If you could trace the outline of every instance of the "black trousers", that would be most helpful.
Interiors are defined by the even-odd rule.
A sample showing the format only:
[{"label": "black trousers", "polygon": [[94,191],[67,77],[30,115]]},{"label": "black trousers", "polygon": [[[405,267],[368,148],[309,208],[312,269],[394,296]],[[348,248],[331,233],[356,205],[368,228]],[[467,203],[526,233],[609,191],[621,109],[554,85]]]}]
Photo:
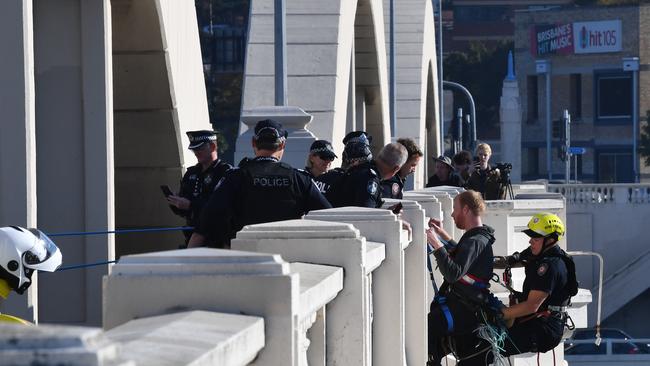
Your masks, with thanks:
[{"label": "black trousers", "polygon": [[516,323],[508,331],[508,337],[505,343],[504,349],[505,349],[504,355],[509,356],[529,352],[537,352],[544,353],[556,347],[561,341],[564,329],[564,322],[556,317],[550,316],[546,317],[535,318],[521,323]]},{"label": "black trousers", "polygon": [[472,332],[481,324],[477,318],[476,311],[467,304],[461,303],[454,295],[447,297],[446,303],[453,320],[453,330],[450,332],[448,328],[448,322],[442,306],[436,302],[432,303],[428,317],[428,349],[430,361],[428,365],[435,366],[440,365],[441,359],[445,356],[453,351],[461,360],[457,365],[468,366],[482,366],[487,364],[486,359],[486,351],[480,352],[488,346]]}]

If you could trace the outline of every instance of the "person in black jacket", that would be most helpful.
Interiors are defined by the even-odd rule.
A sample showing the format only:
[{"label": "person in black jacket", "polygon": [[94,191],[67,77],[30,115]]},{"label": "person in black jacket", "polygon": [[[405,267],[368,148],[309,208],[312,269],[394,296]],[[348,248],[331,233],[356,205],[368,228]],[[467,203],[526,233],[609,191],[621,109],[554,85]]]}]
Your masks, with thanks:
[{"label": "person in black jacket", "polygon": [[300,218],[308,211],[332,207],[317,188],[312,179],[305,174],[280,161],[283,155],[288,134],[278,122],[271,120],[264,120],[257,123],[252,143],[256,158],[240,162],[240,167],[231,169],[218,184],[203,210],[199,224],[189,242],[189,247],[208,245],[225,248],[230,248],[230,241],[245,225]]},{"label": "person in black jacket", "polygon": [[[506,258],[505,262],[510,266],[524,264],[526,275],[523,286],[523,292],[518,294],[518,303],[502,310],[504,319],[508,321],[514,320],[514,324],[508,331],[508,336],[504,347],[506,356],[529,352],[546,352],[556,347],[560,342],[569,318],[566,311],[572,296],[576,295],[578,288],[574,263],[571,257],[558,246],[558,242],[565,233],[564,225],[559,217],[551,213],[543,212],[535,215],[531,218],[524,232],[530,237],[530,246],[520,254],[516,253]],[[504,267],[502,262],[494,265]]]},{"label": "person in black jacket", "polygon": [[396,141],[405,147],[408,154],[407,160],[396,174],[391,178],[382,180],[381,184],[382,186],[382,198],[386,198],[403,199],[403,191],[404,185],[408,176],[414,173],[423,155],[422,152],[415,142],[415,141],[409,138],[401,138]]},{"label": "person in black jacket", "polygon": [[434,158],[435,164],[435,173],[429,179],[425,187],[450,186],[454,186],[458,187],[462,186],[460,178],[458,175],[454,174],[454,168],[451,159],[446,156],[442,155],[437,158]]},{"label": "person in black jacket", "polygon": [[[187,226],[194,227],[198,224],[199,219],[203,206],[207,203],[214,188],[225,174],[232,166],[218,158],[216,138],[217,140],[216,131],[201,130],[199,131],[189,131],[186,133],[190,142],[189,149],[193,152],[197,159],[197,164],[188,168],[181,181],[178,194],[167,196],[170,207],[174,213],[186,219]],[[185,242],[187,244],[194,230],[184,230]]]},{"label": "person in black jacket", "polygon": [[[454,242],[449,234],[440,226],[440,222],[434,219],[430,220],[429,227],[426,233],[429,244],[433,247],[435,259],[444,281],[430,308],[428,317],[429,341],[429,365],[440,365],[441,358],[450,353],[454,353],[460,360],[459,365],[485,365],[484,358],[471,357],[480,341],[473,332],[480,324],[476,311],[482,307],[490,296],[488,290],[493,268],[493,256],[492,245],[494,241],[494,230],[490,227],[482,224],[481,215],[485,210],[485,204],[480,194],[474,191],[466,191],[457,195],[454,200],[452,216],[457,227],[465,232],[458,242]],[[449,243],[446,248],[443,242]]]}]

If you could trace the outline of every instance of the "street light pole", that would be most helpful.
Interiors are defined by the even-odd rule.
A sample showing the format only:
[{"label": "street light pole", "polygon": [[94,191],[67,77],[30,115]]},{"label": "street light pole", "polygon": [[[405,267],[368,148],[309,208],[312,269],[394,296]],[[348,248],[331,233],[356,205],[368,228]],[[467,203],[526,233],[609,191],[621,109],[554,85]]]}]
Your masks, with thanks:
[{"label": "street light pole", "polygon": [[546,78],[546,148],[546,156],[548,175],[548,181],[552,180],[552,137],[551,114],[551,76],[550,72],[551,66],[549,60],[536,60],[536,70],[537,74],[544,74]]},{"label": "street light pole", "polygon": [[287,106],[287,101],[286,91],[287,85],[287,75],[286,52],[286,7],[285,0],[274,0],[274,39],[275,65],[275,106]]},{"label": "street light pole", "polygon": [[639,117],[638,94],[638,83],[639,61],[639,57],[625,57],[623,60],[623,70],[632,72],[632,90],[633,94],[632,101],[632,119],[633,125],[632,129],[633,133],[632,143],[633,149],[632,147],[633,166],[634,182],[637,183],[640,181],[639,169],[638,152],[637,144],[639,123],[638,121]]},{"label": "street light pole", "polygon": [[470,108],[471,120],[472,125],[470,131],[470,140],[469,142],[471,150],[474,151],[476,144],[477,137],[476,130],[476,112],[475,103],[473,98],[470,92],[461,84],[449,81],[442,81],[443,87],[449,87],[454,88],[460,91],[465,94],[470,104]]},{"label": "street light pole", "polygon": [[389,59],[390,67],[389,76],[390,80],[389,95],[389,106],[390,118],[391,136],[394,137],[397,135],[396,126],[396,110],[395,106],[396,98],[396,79],[395,74],[396,70],[395,59],[395,31],[394,8],[394,0],[390,0],[389,5],[389,31],[390,35],[389,48]]}]

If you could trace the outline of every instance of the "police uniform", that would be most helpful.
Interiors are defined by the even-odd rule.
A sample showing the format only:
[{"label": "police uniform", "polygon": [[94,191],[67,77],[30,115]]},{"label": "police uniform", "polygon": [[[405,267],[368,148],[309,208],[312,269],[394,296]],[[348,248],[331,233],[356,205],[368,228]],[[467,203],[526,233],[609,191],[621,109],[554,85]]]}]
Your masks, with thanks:
[{"label": "police uniform", "polygon": [[336,186],[340,180],[345,176],[345,170],[341,168],[334,168],[324,173],[317,177],[313,178],[314,182],[319,189],[322,194],[327,198],[330,203],[333,199],[332,194],[332,187]]},{"label": "police uniform", "polygon": [[[308,176],[273,157],[259,156],[246,162],[240,163],[240,167],[231,169],[217,186],[201,215],[200,223],[196,231],[218,247],[229,247],[230,241],[245,225],[300,218],[308,211],[332,207]],[[287,134],[279,123],[271,120],[259,121],[255,128],[255,135],[258,142],[268,138],[279,139],[286,138]]]},{"label": "police uniform", "polygon": [[[476,346],[480,341],[473,332],[479,324],[477,316],[477,309],[485,307],[491,298],[488,290],[493,268],[493,256],[492,245],[495,239],[493,235],[494,231],[491,227],[485,225],[468,230],[456,244],[452,239],[449,243],[449,250],[444,247],[433,252],[439,269],[443,276],[444,280],[439,292],[431,305],[428,320],[430,365],[439,365],[441,358],[453,351],[461,358],[476,352]],[[470,358],[462,365],[485,365],[484,359]]]},{"label": "police uniform", "polygon": [[[201,163],[188,168],[180,183],[180,188],[177,195],[190,201],[190,205],[189,209],[180,209],[172,205],[170,207],[174,213],[186,219],[187,226],[195,227],[198,223],[201,211],[219,181],[232,166],[218,159],[212,162],[208,168],[204,170]],[[217,138],[216,132],[208,130],[186,131],[190,144],[187,149],[193,150],[202,148],[206,143],[215,142]],[[193,232],[192,230],[185,230],[183,234],[188,242]]]},{"label": "police uniform", "polygon": [[[209,199],[217,184],[232,167],[231,165],[220,160],[215,160],[204,172],[201,163],[188,168],[181,181],[178,196],[188,199],[191,207],[187,210],[182,210],[173,206],[170,206],[175,214],[185,218],[188,226],[195,227],[198,223],[201,211],[204,205]],[[184,233],[187,242],[194,231],[185,229]]]},{"label": "police uniform", "polygon": [[542,304],[536,313],[516,319],[514,326],[508,330],[509,336],[505,344],[505,355],[511,355],[528,352],[545,352],[557,346],[561,341],[567,317],[565,309],[569,303],[571,296],[577,292],[577,282],[575,282],[575,267],[571,258],[558,246],[554,245],[537,256],[532,256],[530,247],[521,253],[521,257],[528,259],[525,266],[525,278],[519,302],[526,301],[531,290],[546,292],[548,296]]},{"label": "police uniform", "polygon": [[391,178],[386,180],[381,181],[382,194],[382,198],[386,198],[401,199],[403,198],[403,189],[405,180],[400,177],[399,172]]},{"label": "police uniform", "polygon": [[335,187],[332,195],[332,205],[336,207],[353,206],[375,208],[381,208],[383,204],[381,188],[381,181],[374,162],[366,162],[349,168],[343,177]]}]

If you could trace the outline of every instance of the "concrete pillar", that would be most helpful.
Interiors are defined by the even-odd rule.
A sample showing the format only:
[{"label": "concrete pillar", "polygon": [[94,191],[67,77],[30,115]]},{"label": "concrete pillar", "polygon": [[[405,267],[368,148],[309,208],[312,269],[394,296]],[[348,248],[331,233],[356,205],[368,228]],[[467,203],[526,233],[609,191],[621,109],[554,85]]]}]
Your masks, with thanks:
[{"label": "concrete pillar", "polygon": [[287,365],[296,366],[305,362],[309,343],[305,334],[317,318],[316,313],[342,289],[342,272],[341,268],[297,263],[289,264],[278,255],[200,248],[196,249],[180,250],[125,256],[115,265],[111,274],[104,278],[104,328],[109,329],[136,318],[165,314],[180,309],[193,309],[252,315],[264,317],[266,332],[266,346],[254,363],[258,365]]},{"label": "concrete pillar", "polygon": [[522,113],[517,80],[513,74],[506,77],[503,82],[502,95],[500,101],[501,161],[512,163],[511,182],[516,183],[521,182],[522,165],[521,160],[522,151],[521,144]]},{"label": "concrete pillar", "polygon": [[237,137],[235,156],[235,165],[245,157],[254,158],[254,153],[252,147],[252,139],[254,135],[254,127],[258,121],[266,119],[272,119],[280,122],[289,134],[286,145],[282,161],[289,164],[295,168],[304,168],[311,144],[317,139],[306,127],[312,121],[312,116],[301,109],[297,107],[280,107],[259,107],[242,113],[241,119],[248,129]]},{"label": "concrete pillar", "polygon": [[426,262],[427,248],[427,242],[425,234],[428,220],[421,205],[414,201],[404,200],[386,199],[383,208],[387,208],[399,202],[404,206],[400,217],[411,225],[412,233],[412,242],[405,251],[404,263],[405,287],[405,336],[406,360],[408,365],[425,365],[428,359],[427,344],[428,337],[427,322],[422,320],[427,318],[431,299],[428,295],[427,288],[431,286]]},{"label": "concrete pillar", "polygon": [[[0,226],[15,225],[26,227],[35,227],[37,223],[36,218],[36,168],[35,115],[34,100],[35,96],[33,70],[33,25],[32,0],[9,0],[0,2],[0,44],[3,50],[0,57],[0,109],[2,116],[0,139]],[[34,321],[38,320],[37,308],[36,283],[25,296],[12,295],[7,301],[0,301],[0,311]]]},{"label": "concrete pillar", "polygon": [[246,226],[232,242],[232,249],[280,254],[285,260],[340,266],[345,270],[344,286],[342,292],[327,306],[327,356],[328,364],[341,365],[371,365],[371,317],[372,311],[370,293],[370,276],[385,258],[385,244],[369,242],[350,224],[309,220],[289,220],[270,223]]},{"label": "concrete pillar", "polygon": [[374,311],[373,330],[373,365],[403,365],[406,361],[405,350],[404,305],[404,252],[410,243],[406,232],[401,230],[401,222],[390,210],[356,207],[337,208],[313,211],[306,215],[306,219],[349,223],[355,226],[367,240],[384,243],[386,250],[386,258],[384,262],[373,274],[373,307]]},{"label": "concrete pillar", "polygon": [[[36,111],[37,115],[36,130],[39,209],[38,213],[39,227],[46,232],[88,231],[113,229],[113,187],[112,88],[110,6],[108,0],[70,1],[57,1],[38,0],[34,2],[35,45]],[[42,277],[41,300],[49,304],[41,310],[42,320],[99,325],[101,321],[101,276],[107,273],[107,265],[89,269],[57,273]],[[58,238],[66,263],[72,264],[105,261],[113,258],[113,237],[107,236]],[[61,287],[75,289],[67,296],[61,297]]]}]

